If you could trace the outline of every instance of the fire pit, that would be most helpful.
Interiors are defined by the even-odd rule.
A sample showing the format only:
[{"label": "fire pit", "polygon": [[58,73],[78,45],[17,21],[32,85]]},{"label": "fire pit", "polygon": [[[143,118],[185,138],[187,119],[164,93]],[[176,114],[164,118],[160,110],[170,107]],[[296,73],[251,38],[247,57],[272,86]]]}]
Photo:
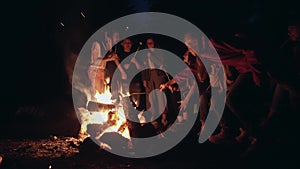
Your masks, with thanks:
[{"label": "fire pit", "polygon": [[79,135],[79,140],[83,142],[87,138],[89,137],[95,142],[102,148],[110,150],[118,144],[111,145],[107,144],[107,141],[110,141],[113,136],[116,141],[121,141],[125,142],[127,147],[130,140],[129,128],[128,127],[127,122],[124,111],[123,106],[119,104],[114,100],[111,99],[112,95],[107,84],[103,93],[99,93],[96,89],[95,93],[88,102],[86,108],[82,107],[78,109],[77,113],[81,124],[81,129]]}]

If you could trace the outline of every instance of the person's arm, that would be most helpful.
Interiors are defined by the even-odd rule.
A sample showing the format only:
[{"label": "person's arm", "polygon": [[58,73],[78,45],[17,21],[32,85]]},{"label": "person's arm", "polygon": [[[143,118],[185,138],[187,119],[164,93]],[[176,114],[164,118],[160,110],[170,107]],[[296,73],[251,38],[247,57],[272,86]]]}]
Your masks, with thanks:
[{"label": "person's arm", "polygon": [[159,87],[161,87],[161,90],[163,90],[167,88],[170,88],[168,89],[173,90],[171,85],[175,84],[176,83],[181,84],[182,82],[186,82],[188,80],[189,76],[190,69],[188,68],[185,69],[178,73],[175,77],[164,84],[163,84]]},{"label": "person's arm", "polygon": [[216,66],[213,64],[211,64],[211,74],[214,75],[215,75],[216,71]]},{"label": "person's arm", "polygon": [[191,88],[190,88],[188,93],[186,97],[182,100],[177,103],[181,103],[179,109],[180,107],[180,111],[185,110],[191,97],[195,91],[196,87],[197,86],[195,81],[193,79],[193,84],[191,86]]},{"label": "person's arm", "polygon": [[109,50],[110,52],[114,52],[112,50],[112,42],[113,42],[111,37],[109,37],[107,32],[106,31],[104,36],[105,36],[106,47],[108,51]]},{"label": "person's arm", "polygon": [[[212,75],[213,73],[216,77],[218,81],[218,87],[219,91],[218,91],[219,93],[223,92],[225,87],[224,88],[224,84],[226,84],[226,82],[224,83],[225,80],[222,81],[223,78],[220,76],[218,75],[220,75],[219,72],[221,68],[220,69],[219,65],[217,65],[213,64],[212,66],[211,64],[212,71]],[[225,71],[223,75],[226,76],[225,73]]]},{"label": "person's arm", "polygon": [[122,77],[120,78],[125,79],[127,79],[127,75],[124,70],[122,66],[120,65],[119,60],[119,59],[116,53],[112,53],[111,55],[113,56],[108,57],[109,61],[114,61],[114,62],[118,68],[120,72]]},{"label": "person's arm", "polygon": [[224,85],[223,87],[224,82],[223,84],[222,82],[219,78],[219,93],[222,93],[224,90]]},{"label": "person's arm", "polygon": [[175,84],[176,83],[177,83],[175,79],[173,79],[165,83],[160,85],[160,90],[165,90],[167,88],[171,88],[171,85]]},{"label": "person's arm", "polygon": [[226,85],[229,85],[233,83],[235,81],[231,79],[233,75],[231,70],[230,69],[229,65],[225,65],[224,68],[226,80],[225,79]]},{"label": "person's arm", "polygon": [[[187,52],[188,52],[191,53],[195,58],[197,55],[197,54],[193,49],[189,47]],[[187,53],[187,54],[188,54],[189,53]]]},{"label": "person's arm", "polygon": [[139,62],[137,61],[135,57],[134,56],[131,60],[132,63],[136,66],[137,70],[141,70],[142,67],[141,66]]},{"label": "person's arm", "polygon": [[161,64],[162,66],[162,62],[160,57],[161,57],[159,53],[157,52],[150,52],[152,53],[149,52],[147,56],[152,62],[155,66],[156,67],[158,68]]},{"label": "person's arm", "polygon": [[142,77],[143,85],[146,89],[148,87],[147,83],[149,80],[149,69],[142,71]]},{"label": "person's arm", "polygon": [[127,79],[127,75],[122,67],[119,62],[119,60],[114,60],[115,63],[120,71],[121,75],[121,77],[123,80]]},{"label": "person's arm", "polygon": [[197,73],[198,79],[201,80],[199,81],[203,83],[208,77],[208,74],[203,63],[202,62],[198,57],[196,57],[196,61],[197,65],[196,66],[198,70]]}]

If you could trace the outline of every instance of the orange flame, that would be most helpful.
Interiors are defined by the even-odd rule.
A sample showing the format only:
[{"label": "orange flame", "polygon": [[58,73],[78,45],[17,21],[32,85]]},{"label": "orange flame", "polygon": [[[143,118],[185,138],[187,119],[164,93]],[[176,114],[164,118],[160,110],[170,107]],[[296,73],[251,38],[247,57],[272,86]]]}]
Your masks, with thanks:
[{"label": "orange flame", "polygon": [[[100,128],[99,129],[100,132],[94,138],[99,139],[104,133],[111,132],[116,132],[120,134],[124,137],[130,140],[130,136],[125,115],[124,110],[122,106],[116,106],[114,110],[107,109],[95,112],[88,111],[87,109],[83,108],[79,109],[81,122],[81,129],[79,133],[79,140],[83,141],[85,139],[90,136],[87,132],[87,126],[90,124],[99,124],[104,126],[106,127]],[[104,104],[115,104],[115,100],[111,99],[112,95],[109,89],[108,85],[106,85],[105,90],[102,94],[97,91],[94,97],[96,102]],[[109,78],[105,80],[107,84],[108,84],[110,79]]]}]

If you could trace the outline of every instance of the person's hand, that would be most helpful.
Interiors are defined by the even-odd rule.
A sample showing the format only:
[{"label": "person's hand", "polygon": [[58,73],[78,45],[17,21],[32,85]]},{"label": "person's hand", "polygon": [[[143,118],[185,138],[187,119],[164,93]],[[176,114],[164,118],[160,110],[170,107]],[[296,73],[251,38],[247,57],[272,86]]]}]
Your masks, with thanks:
[{"label": "person's hand", "polygon": [[141,111],[138,115],[138,118],[141,125],[142,126],[146,123],[147,123],[145,116],[142,114],[145,112]]},{"label": "person's hand", "polygon": [[254,50],[242,50],[242,53],[248,58],[256,56],[255,55],[255,54]]},{"label": "person's hand", "polygon": [[187,99],[182,100],[177,102],[180,103],[180,107],[179,105],[180,111],[181,111],[185,110],[187,107],[188,103]]},{"label": "person's hand", "polygon": [[174,89],[171,85],[168,85],[167,87],[171,92],[172,94],[174,90]]},{"label": "person's hand", "polygon": [[189,53],[190,53],[194,56],[196,56],[197,55],[195,51],[190,47],[188,49]]},{"label": "person's hand", "polygon": [[134,56],[131,60],[132,63],[136,63],[137,61],[135,57]]},{"label": "person's hand", "polygon": [[135,57],[134,56],[131,60],[132,64],[133,62],[134,64],[138,70],[141,70],[141,66],[138,61],[137,61]]},{"label": "person's hand", "polygon": [[149,87],[147,85],[147,81],[143,81],[143,85],[145,88]]},{"label": "person's hand", "polygon": [[106,46],[108,50],[111,50],[112,48],[112,38],[108,36],[108,34],[109,33],[105,32],[105,36]]},{"label": "person's hand", "polygon": [[166,118],[163,118],[161,121],[161,123],[165,126],[167,126],[168,122]]},{"label": "person's hand", "polygon": [[226,82],[228,85],[235,83],[234,82],[234,80],[231,80],[227,79]]},{"label": "person's hand", "polygon": [[110,57],[110,60],[118,60],[118,57],[116,53],[112,53]]},{"label": "person's hand", "polygon": [[262,85],[261,79],[257,76],[253,76],[253,80],[256,86],[261,87]]},{"label": "person's hand", "polygon": [[124,68],[127,70],[129,68],[130,64],[126,63],[125,65],[124,63]]},{"label": "person's hand", "polygon": [[167,85],[165,84],[161,84],[160,87],[161,92],[162,91],[166,89]]}]

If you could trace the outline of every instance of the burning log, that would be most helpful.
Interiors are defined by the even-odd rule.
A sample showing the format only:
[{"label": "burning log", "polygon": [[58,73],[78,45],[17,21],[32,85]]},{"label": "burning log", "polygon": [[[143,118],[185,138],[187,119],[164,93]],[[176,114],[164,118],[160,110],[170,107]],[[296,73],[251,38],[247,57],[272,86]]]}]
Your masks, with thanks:
[{"label": "burning log", "polygon": [[103,103],[92,101],[91,100],[88,104],[87,109],[90,111],[99,111],[106,110],[110,110],[115,108],[115,105],[113,104]]},{"label": "burning log", "polygon": [[114,149],[115,151],[119,150],[117,151],[123,151],[127,149],[128,149],[128,144],[129,140],[128,139],[124,137],[120,134],[116,132],[106,132],[108,133],[104,133],[99,140],[104,143],[109,143],[109,149]]}]

